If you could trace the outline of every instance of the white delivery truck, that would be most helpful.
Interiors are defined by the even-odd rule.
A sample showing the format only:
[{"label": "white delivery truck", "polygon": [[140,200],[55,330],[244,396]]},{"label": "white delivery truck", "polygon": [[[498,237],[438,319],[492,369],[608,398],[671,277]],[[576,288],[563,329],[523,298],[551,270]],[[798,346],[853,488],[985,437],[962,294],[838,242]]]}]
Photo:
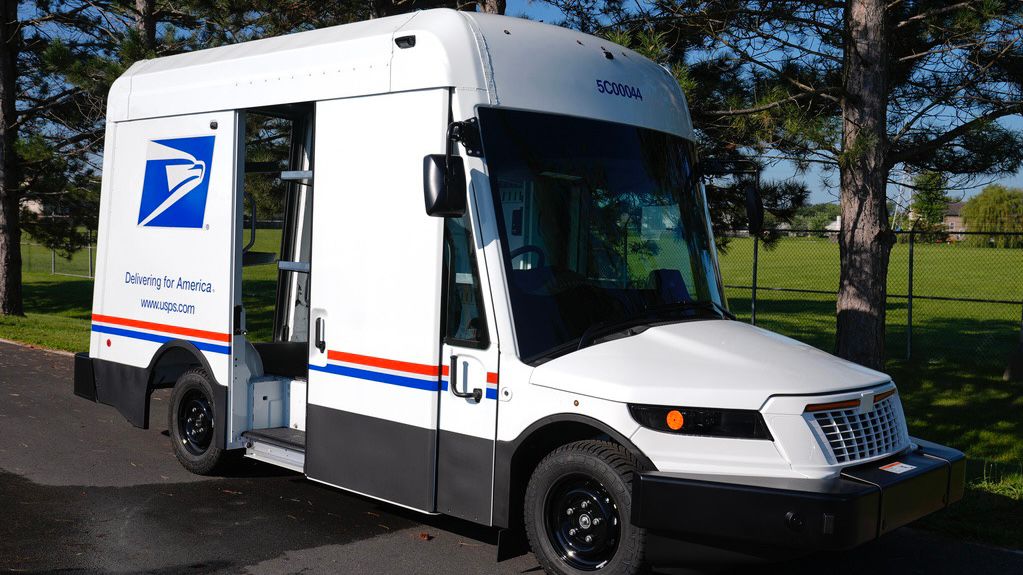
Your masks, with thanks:
[{"label": "white delivery truck", "polygon": [[[606,40],[531,21],[446,10],[432,10],[135,63],[110,91],[90,351],[76,357],[75,393],[117,408],[134,425],[147,428],[152,390],[173,387],[168,426],[179,461],[195,473],[209,473],[234,452],[297,471],[316,481],[426,513],[442,513],[501,528],[499,554],[514,548],[514,530],[523,528],[540,563],[550,573],[634,573],[642,564],[666,562],[717,549],[754,557],[859,545],[960,499],[964,486],[964,459],[957,451],[910,437],[896,387],[889,377],[736,320],[727,312],[687,105],[676,81],[657,64]],[[278,253],[258,252],[246,223],[247,172],[272,169],[255,160],[261,139],[251,132],[257,115],[286,126],[288,158],[274,169],[286,196]],[[241,285],[247,265],[276,266],[275,305],[247,310]],[[272,336],[251,342],[246,325],[273,324]]]}]

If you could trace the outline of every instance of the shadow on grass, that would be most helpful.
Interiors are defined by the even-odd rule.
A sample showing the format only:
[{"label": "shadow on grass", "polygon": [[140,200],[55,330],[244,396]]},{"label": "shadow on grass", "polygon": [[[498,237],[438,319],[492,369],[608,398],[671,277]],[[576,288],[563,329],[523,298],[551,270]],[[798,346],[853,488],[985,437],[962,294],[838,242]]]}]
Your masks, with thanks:
[{"label": "shadow on grass", "polygon": [[26,312],[44,314],[52,314],[90,320],[93,291],[93,281],[88,279],[56,279],[48,281],[26,281],[23,285]]},{"label": "shadow on grass", "polygon": [[[1023,500],[1018,495],[1011,497],[999,492],[999,485],[1023,485],[1023,475],[1018,475],[1014,478],[999,477],[999,472],[991,470],[1000,468],[1012,472],[1013,465],[1002,466],[992,465],[977,461],[968,461],[967,468],[968,487],[961,501],[921,520],[916,525],[922,528],[943,533],[954,537],[1017,550],[1023,550]],[[1020,474],[1022,469],[1017,464],[1015,473]]]}]

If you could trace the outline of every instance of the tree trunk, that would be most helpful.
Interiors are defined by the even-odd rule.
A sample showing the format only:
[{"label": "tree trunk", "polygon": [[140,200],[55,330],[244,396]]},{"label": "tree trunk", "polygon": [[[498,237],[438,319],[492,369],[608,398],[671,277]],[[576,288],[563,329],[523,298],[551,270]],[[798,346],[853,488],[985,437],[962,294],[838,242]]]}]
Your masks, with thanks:
[{"label": "tree trunk", "polygon": [[479,3],[481,10],[486,13],[504,15],[506,10],[506,0],[481,0]]},{"label": "tree trunk", "polygon": [[841,269],[837,309],[837,355],[873,369],[882,369],[884,364],[886,285],[892,238],[888,223],[886,192],[888,172],[887,159],[888,147],[886,117],[889,88],[885,2],[881,0],[847,0],[845,14],[847,36],[844,61],[843,131],[842,152],[839,164],[840,175],[842,228],[839,237]]},{"label": "tree trunk", "polygon": [[155,6],[155,0],[136,0],[136,28],[144,42],[144,46],[147,52],[154,55],[156,51],[156,29]]},{"label": "tree trunk", "polygon": [[0,315],[23,315],[22,281],[20,245],[21,238],[19,216],[20,205],[19,194],[18,161],[14,149],[18,134],[14,125],[16,118],[17,60],[21,45],[21,33],[17,10],[19,3],[15,0],[3,0],[3,12],[0,24]]}]

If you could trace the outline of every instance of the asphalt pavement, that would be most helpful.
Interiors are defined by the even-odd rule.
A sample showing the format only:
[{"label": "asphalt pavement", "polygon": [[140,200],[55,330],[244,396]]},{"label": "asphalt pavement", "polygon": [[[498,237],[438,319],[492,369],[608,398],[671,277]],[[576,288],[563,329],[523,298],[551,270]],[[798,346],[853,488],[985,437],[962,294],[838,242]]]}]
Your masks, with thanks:
[{"label": "asphalt pavement", "polygon": [[[318,484],[296,474],[252,461],[244,461],[226,477],[199,477],[186,472],[175,459],[167,436],[166,411],[169,392],[155,394],[149,431],[132,427],[112,408],[81,399],[72,394],[72,357],[0,342],[0,571],[40,573],[250,573],[496,574],[541,573],[531,554],[496,564],[495,531],[451,518],[426,516]],[[983,547],[907,528],[847,553],[811,556],[794,562],[729,571],[798,574],[1023,573],[1023,553]]]}]

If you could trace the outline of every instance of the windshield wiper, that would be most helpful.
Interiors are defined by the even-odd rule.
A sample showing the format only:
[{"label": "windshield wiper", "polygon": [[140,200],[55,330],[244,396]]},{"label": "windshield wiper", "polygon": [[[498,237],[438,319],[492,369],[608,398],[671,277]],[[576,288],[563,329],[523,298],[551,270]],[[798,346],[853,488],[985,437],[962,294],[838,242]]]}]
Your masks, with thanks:
[{"label": "windshield wiper", "polygon": [[680,321],[685,318],[670,317],[677,313],[701,309],[714,311],[723,317],[734,320],[735,316],[721,305],[713,300],[702,300],[698,301],[688,301],[652,306],[648,306],[637,312],[621,318],[596,323],[587,328],[580,337],[575,350],[580,350],[594,343],[599,335],[609,335],[642,326],[647,327],[655,325]]},{"label": "windshield wiper", "polygon": [[671,306],[683,305],[692,308],[706,308],[717,312],[726,318],[732,320],[737,319],[735,315],[718,302],[711,300],[702,300],[700,301],[689,301],[676,304],[667,304]]}]

